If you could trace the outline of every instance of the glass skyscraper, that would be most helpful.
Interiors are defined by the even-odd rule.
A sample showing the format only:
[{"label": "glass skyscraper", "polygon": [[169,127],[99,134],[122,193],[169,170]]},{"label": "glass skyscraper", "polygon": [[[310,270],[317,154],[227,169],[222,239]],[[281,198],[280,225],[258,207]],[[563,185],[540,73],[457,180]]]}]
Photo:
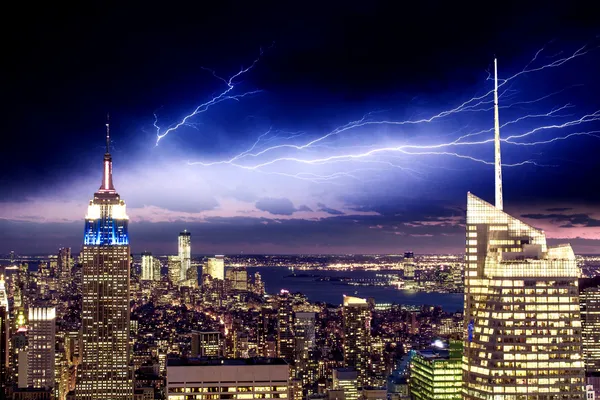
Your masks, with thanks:
[{"label": "glass skyscraper", "polygon": [[370,356],[370,346],[371,336],[370,332],[371,318],[371,312],[366,299],[343,295],[343,321],[344,339],[343,344],[344,366],[355,368],[358,374],[358,382],[359,386],[366,386],[369,380],[368,371]]},{"label": "glass skyscraper", "polygon": [[180,270],[180,276],[179,280],[182,282],[188,279],[188,272],[191,268],[191,233],[185,230],[179,234],[178,239],[178,255],[181,263]]},{"label": "glass skyscraper", "polygon": [[600,277],[580,280],[580,305],[582,325],[583,351],[586,373],[593,376],[600,376]]},{"label": "glass skyscraper", "polygon": [[522,222],[490,204],[469,193],[467,211],[464,332],[463,385],[465,399],[507,400],[534,399],[544,400],[583,399],[584,367],[582,356],[582,338],[578,291],[579,271],[571,245],[547,246],[544,233]]},{"label": "glass skyscraper", "polygon": [[462,380],[461,358],[463,349],[462,342],[458,341],[451,341],[448,348],[434,348],[420,351],[416,351],[410,362],[410,378],[409,385],[412,398],[419,400],[461,400],[462,396],[461,392]]},{"label": "glass skyscraper", "polygon": [[128,232],[128,218],[125,204],[114,188],[112,180],[112,160],[109,148],[109,132],[107,123],[107,137],[106,152],[104,156],[102,184],[90,202],[85,220],[84,244],[82,251],[83,300],[82,311],[82,362],[75,395],[79,399],[109,399],[114,400],[133,399],[133,385],[130,367],[129,327],[130,321],[129,301],[130,271],[130,250]]}]

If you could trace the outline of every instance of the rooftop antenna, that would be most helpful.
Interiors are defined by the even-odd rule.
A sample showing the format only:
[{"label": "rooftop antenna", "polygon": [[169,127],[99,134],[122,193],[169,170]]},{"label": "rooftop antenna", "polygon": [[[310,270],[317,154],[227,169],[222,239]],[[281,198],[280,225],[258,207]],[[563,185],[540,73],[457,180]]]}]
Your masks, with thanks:
[{"label": "rooftop antenna", "polygon": [[110,126],[109,113],[107,113],[106,132],[106,152],[107,154],[110,153],[109,147],[110,143]]},{"label": "rooftop antenna", "polygon": [[495,150],[495,205],[497,209],[502,210],[503,208],[502,183],[501,155],[500,146],[500,133],[499,118],[498,95],[498,83],[497,60],[495,57],[494,62],[495,85],[494,94],[494,126],[495,134],[494,138]]}]

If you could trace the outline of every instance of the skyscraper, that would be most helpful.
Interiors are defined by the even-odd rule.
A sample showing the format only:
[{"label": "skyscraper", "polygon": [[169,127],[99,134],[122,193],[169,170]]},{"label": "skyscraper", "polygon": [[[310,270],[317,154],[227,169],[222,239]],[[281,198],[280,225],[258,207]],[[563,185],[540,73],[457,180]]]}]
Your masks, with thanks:
[{"label": "skyscraper", "polygon": [[62,286],[64,287],[70,283],[71,277],[72,258],[71,257],[71,248],[67,247],[59,248],[57,263],[57,267],[60,281]]},{"label": "skyscraper", "polygon": [[467,197],[467,209],[463,377],[463,399],[498,399],[583,399],[584,376],[581,343],[581,327],[577,281],[580,272],[570,245],[548,247],[544,233],[503,212],[502,187],[500,165],[497,90],[496,86],[495,106],[496,110],[496,207],[469,193]]},{"label": "skyscraper", "polygon": [[141,280],[154,280],[154,259],[151,252],[143,252],[141,260]]},{"label": "skyscraper", "polygon": [[579,280],[580,305],[582,326],[582,337],[583,353],[586,373],[590,375],[600,375],[600,277],[586,279]]},{"label": "skyscraper", "polygon": [[296,312],[295,315],[294,336],[295,340],[295,355],[297,378],[300,378],[303,382],[306,385],[313,382],[309,378],[310,375],[315,375],[309,373],[309,361],[311,360],[312,352],[315,348],[316,344],[316,335],[315,312]]},{"label": "skyscraper", "polygon": [[203,271],[203,274],[206,274],[212,277],[212,279],[217,279],[224,280],[224,255],[217,255],[213,258],[209,258],[206,265],[206,271]]},{"label": "skyscraper", "polygon": [[416,266],[414,258],[414,253],[412,252],[405,252],[404,254],[403,265],[403,269],[404,273],[403,275],[405,279],[414,279]]},{"label": "skyscraper", "polygon": [[181,262],[180,273],[180,281],[184,281],[188,279],[188,272],[191,268],[191,233],[186,230],[182,231],[184,232],[180,232],[178,239],[178,255]]},{"label": "skyscraper", "polygon": [[83,302],[82,311],[82,362],[80,368],[81,373],[76,389],[76,398],[89,400],[96,399],[133,399],[133,387],[132,376],[129,365],[130,358],[129,327],[130,311],[129,306],[130,280],[130,252],[126,206],[114,188],[112,178],[112,159],[109,149],[110,140],[108,122],[107,124],[106,151],[104,156],[102,184],[89,204],[86,217],[84,243],[82,251]]},{"label": "skyscraper", "polygon": [[294,324],[294,315],[292,305],[292,298],[287,290],[282,290],[279,298],[277,314],[277,322],[278,326],[277,333],[278,356],[292,362],[296,359],[295,358],[294,330],[293,332]]},{"label": "skyscraper", "polygon": [[180,281],[181,271],[181,261],[179,256],[168,256],[168,277],[170,282],[174,285],[178,285]]},{"label": "skyscraper", "polygon": [[435,400],[439,399],[456,400],[462,399],[461,389],[462,373],[461,367],[462,349],[463,347],[462,342],[450,341],[450,349],[444,348],[434,348],[420,351],[416,351],[410,362],[410,392],[414,399],[423,400]]},{"label": "skyscraper", "polygon": [[27,362],[27,385],[34,388],[53,388],[55,384],[55,343],[56,339],[55,334],[56,312],[54,307],[33,307],[29,309],[29,327],[28,336],[29,346]]},{"label": "skyscraper", "polygon": [[359,386],[363,386],[367,384],[368,378],[367,374],[369,361],[371,313],[366,299],[348,296],[344,295],[343,302],[343,322],[344,338],[343,347],[344,363],[346,367],[351,367],[355,368],[358,374],[358,380]]},{"label": "skyscraper", "polygon": [[9,333],[10,327],[8,310],[7,307],[0,306],[0,396],[4,395],[5,386],[8,380],[9,364]]}]

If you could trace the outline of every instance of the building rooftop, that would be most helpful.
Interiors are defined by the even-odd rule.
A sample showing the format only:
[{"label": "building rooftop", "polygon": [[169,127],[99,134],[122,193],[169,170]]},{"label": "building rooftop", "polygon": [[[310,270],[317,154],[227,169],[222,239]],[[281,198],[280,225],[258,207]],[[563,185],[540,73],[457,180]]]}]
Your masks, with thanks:
[{"label": "building rooftop", "polygon": [[283,358],[255,358],[233,359],[212,358],[206,357],[202,357],[200,358],[171,358],[167,359],[167,366],[231,366],[254,365],[287,365],[288,363]]},{"label": "building rooftop", "polygon": [[450,358],[450,354],[449,350],[441,349],[428,349],[426,350],[421,350],[417,351],[417,354],[429,360],[442,359],[448,359]]}]

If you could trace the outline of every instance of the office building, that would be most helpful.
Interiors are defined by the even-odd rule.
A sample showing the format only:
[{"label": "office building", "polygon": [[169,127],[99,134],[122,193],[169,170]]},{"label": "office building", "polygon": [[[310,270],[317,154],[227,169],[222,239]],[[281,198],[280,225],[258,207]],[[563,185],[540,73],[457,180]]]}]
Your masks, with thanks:
[{"label": "office building", "polygon": [[203,332],[193,331],[191,335],[191,355],[193,358],[202,357],[223,357],[224,343],[221,332],[216,331],[210,332]]},{"label": "office building", "polygon": [[358,374],[358,379],[359,387],[366,386],[368,381],[368,370],[370,355],[370,336],[371,313],[366,299],[348,296],[343,296],[343,329],[344,333],[343,348],[344,362],[345,366],[355,368]]},{"label": "office building", "polygon": [[129,338],[130,318],[130,252],[126,206],[114,188],[112,177],[112,159],[109,149],[109,125],[107,125],[106,152],[104,156],[102,184],[89,204],[86,217],[84,242],[82,253],[83,304],[82,309],[82,362],[78,369],[80,373],[76,389],[76,398],[90,400],[95,399],[128,400],[133,399],[133,388],[132,375],[129,365],[131,355]]},{"label": "office building", "polygon": [[224,264],[224,255],[216,255],[215,257],[209,258],[206,264],[206,270],[202,273],[209,276],[213,279],[217,279],[224,280],[225,269]]},{"label": "office building", "polygon": [[10,324],[9,317],[8,308],[0,305],[0,394],[3,394],[8,380],[9,372],[9,338]]},{"label": "office building", "polygon": [[169,358],[167,362],[167,386],[166,390],[167,400],[181,400],[193,395],[200,396],[210,396],[215,399],[231,398],[236,399],[261,399],[287,398],[289,391],[289,365],[282,359],[251,358],[247,359],[189,359]]},{"label": "office building", "polygon": [[588,375],[600,375],[600,277],[588,279],[580,279],[579,284],[580,306],[582,326],[582,346],[585,368]]},{"label": "office building", "polygon": [[71,280],[71,270],[73,265],[72,261],[71,252],[71,248],[67,247],[64,247],[59,249],[57,261],[57,268],[61,285],[65,286],[70,284]]},{"label": "office building", "polygon": [[[359,375],[358,371],[354,368],[338,368],[333,370],[333,391],[343,391],[344,399],[347,400],[358,400],[359,396],[358,391],[359,386],[362,386],[359,383]],[[331,395],[335,395],[335,393],[330,393],[330,399]]]},{"label": "office building", "polygon": [[180,270],[180,276],[179,281],[184,281],[188,279],[188,273],[191,269],[191,233],[185,230],[179,234],[178,239],[178,256],[181,263]]},{"label": "office building", "polygon": [[415,275],[416,263],[415,264],[414,253],[412,252],[405,252],[404,254],[403,265],[403,271],[404,271],[403,275],[405,279],[410,279],[410,280],[414,279]]},{"label": "office building", "polygon": [[278,356],[292,362],[295,360],[294,327],[294,315],[292,305],[292,300],[293,300],[288,291],[282,289],[279,297],[277,313],[277,338]]},{"label": "office building", "polygon": [[411,359],[410,366],[410,374],[409,387],[412,398],[416,400],[435,400],[439,399],[454,400],[458,400],[462,399],[462,356],[463,346],[461,341],[451,341],[449,348],[432,347],[431,349],[416,351]]},{"label": "office building", "polygon": [[53,388],[55,384],[55,348],[56,338],[55,334],[56,330],[56,310],[52,307],[33,307],[28,310],[29,327],[28,336],[29,347],[27,361],[27,381],[29,387],[48,389]]},{"label": "office building", "polygon": [[503,212],[497,91],[495,97],[495,164],[496,202],[495,206],[469,193],[467,197],[464,338],[463,373],[463,394],[465,400],[480,399],[506,400],[511,399],[529,399],[539,395],[547,399],[583,399],[584,370],[583,366],[580,310],[578,290],[578,278],[580,274],[572,248],[568,245],[553,247],[547,245],[544,233]]},{"label": "office building", "polygon": [[179,285],[180,280],[181,262],[179,256],[168,256],[168,262],[167,260],[168,270],[168,277],[171,284],[175,285]]},{"label": "office building", "polygon": [[248,277],[247,273],[246,268],[240,267],[233,267],[229,268],[225,271],[225,280],[227,284],[227,288],[235,292],[248,292]]},{"label": "office building", "polygon": [[152,253],[148,252],[143,252],[141,260],[141,280],[160,281],[160,272],[161,266],[160,261],[156,258],[152,256]]}]

